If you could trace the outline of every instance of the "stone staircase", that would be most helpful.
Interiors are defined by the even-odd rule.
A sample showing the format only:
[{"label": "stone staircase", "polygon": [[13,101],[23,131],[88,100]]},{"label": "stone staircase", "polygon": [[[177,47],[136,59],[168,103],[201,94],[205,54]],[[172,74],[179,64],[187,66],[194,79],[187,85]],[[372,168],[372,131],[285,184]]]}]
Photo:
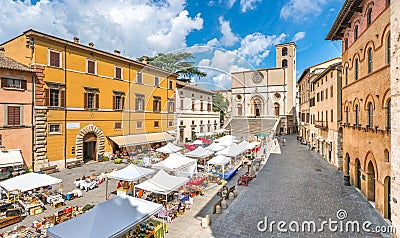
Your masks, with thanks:
[{"label": "stone staircase", "polygon": [[273,130],[278,120],[278,119],[273,117],[263,118],[248,118],[245,117],[241,118],[235,118],[231,119],[230,123],[231,134],[237,137],[239,140],[255,138],[255,134],[259,132],[264,132],[268,134]]}]

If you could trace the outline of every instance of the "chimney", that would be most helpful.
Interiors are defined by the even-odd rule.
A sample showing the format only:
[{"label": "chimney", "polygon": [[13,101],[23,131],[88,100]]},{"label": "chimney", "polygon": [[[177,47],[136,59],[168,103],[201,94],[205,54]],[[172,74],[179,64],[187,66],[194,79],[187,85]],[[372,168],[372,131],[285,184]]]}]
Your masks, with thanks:
[{"label": "chimney", "polygon": [[89,47],[93,48],[94,47],[94,43],[93,42],[89,42],[91,43],[88,43]]},{"label": "chimney", "polygon": [[78,37],[74,37],[73,40],[74,43],[79,43],[79,38]]},{"label": "chimney", "polygon": [[147,61],[148,57],[146,56],[142,56],[142,62],[143,64],[147,64]]},{"label": "chimney", "polygon": [[118,56],[120,56],[120,51],[118,50],[114,50],[114,54]]}]

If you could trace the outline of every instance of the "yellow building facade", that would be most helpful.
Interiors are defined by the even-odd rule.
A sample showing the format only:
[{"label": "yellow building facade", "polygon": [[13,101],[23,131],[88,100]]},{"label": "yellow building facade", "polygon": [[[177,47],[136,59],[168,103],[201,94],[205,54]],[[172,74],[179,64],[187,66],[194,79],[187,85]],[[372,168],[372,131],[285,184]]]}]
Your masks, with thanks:
[{"label": "yellow building facade", "polygon": [[[76,159],[86,161],[97,160],[97,155],[118,150],[127,145],[116,143],[112,138],[147,134],[151,138],[150,142],[159,142],[172,139],[164,132],[174,129],[174,96],[177,75],[161,69],[120,56],[119,51],[111,53],[96,49],[92,42],[87,46],[80,44],[78,37],[70,41],[32,30],[28,30],[21,35],[3,44],[8,56],[19,62],[30,66],[36,71],[35,90],[35,138],[34,143],[35,159],[35,170],[54,164],[62,168],[68,161]],[[138,145],[147,141],[133,141],[130,145]]]}]

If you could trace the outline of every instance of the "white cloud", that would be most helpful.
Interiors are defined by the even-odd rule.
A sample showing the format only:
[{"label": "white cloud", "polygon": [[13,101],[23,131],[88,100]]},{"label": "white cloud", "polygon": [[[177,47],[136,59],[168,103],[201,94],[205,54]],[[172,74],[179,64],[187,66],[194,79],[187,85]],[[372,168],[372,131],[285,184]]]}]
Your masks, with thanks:
[{"label": "white cloud", "polygon": [[306,35],[306,32],[297,32],[294,36],[292,40],[294,42],[296,42],[303,39]]},{"label": "white cloud", "polygon": [[256,9],[256,7],[257,3],[261,3],[263,1],[261,0],[242,0],[240,1],[241,11],[243,12],[247,12],[248,10],[252,10]]},{"label": "white cloud", "polygon": [[239,56],[246,58],[249,62],[255,64],[257,67],[261,63],[264,58],[267,57],[270,51],[270,47],[282,42],[285,40],[286,36],[284,33],[278,36],[276,35],[266,36],[258,32],[251,34],[247,35],[245,38],[241,40],[241,45],[236,51]]},{"label": "white cloud", "polygon": [[231,7],[235,4],[236,0],[227,0],[227,7],[229,8],[233,8]]},{"label": "white cloud", "polygon": [[326,2],[326,0],[290,0],[289,2],[284,5],[280,12],[280,17],[287,20],[287,19],[292,18],[295,20],[306,20],[311,16],[315,16],[319,15],[322,11],[323,4],[324,6]]},{"label": "white cloud", "polygon": [[166,52],[186,47],[186,37],[193,31],[203,29],[203,20],[200,14],[191,17],[186,9],[186,0],[166,0],[157,2],[150,0],[113,1],[103,0],[79,0],[73,1],[53,0],[42,0],[33,5],[28,1],[0,0],[0,21],[1,43],[20,34],[27,29],[31,28],[63,38],[72,40],[73,36],[79,37],[82,44],[93,41],[96,48],[112,51],[117,48],[126,56],[138,57],[145,54],[151,55],[158,51]]},{"label": "white cloud", "polygon": [[220,27],[222,35],[221,41],[222,45],[227,46],[233,46],[237,41],[238,43],[239,39],[232,31],[230,26],[230,22],[224,20],[223,16],[220,16],[219,19]]}]

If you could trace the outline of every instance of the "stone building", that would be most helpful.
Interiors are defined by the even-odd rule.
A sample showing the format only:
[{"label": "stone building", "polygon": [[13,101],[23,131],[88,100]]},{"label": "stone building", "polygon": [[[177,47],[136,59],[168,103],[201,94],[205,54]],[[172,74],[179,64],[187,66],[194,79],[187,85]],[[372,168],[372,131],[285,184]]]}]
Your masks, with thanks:
[{"label": "stone building", "polygon": [[[0,145],[7,151],[15,149],[19,150],[16,154],[21,154],[25,164],[25,167],[32,167],[32,128],[33,120],[32,116],[33,104],[33,87],[34,71],[25,65],[19,63],[5,55],[4,48],[0,48],[0,80],[1,84],[0,91]],[[0,169],[11,165],[1,163],[5,161],[0,161]],[[10,160],[14,155],[10,152],[8,156]],[[17,158],[12,158],[17,162]]]},{"label": "stone building", "polygon": [[211,91],[192,84],[177,81],[176,101],[175,118],[177,125],[176,127],[177,139],[181,144],[193,139],[197,133],[210,134],[210,135],[216,130],[220,129],[219,116],[219,112],[214,112],[212,107],[213,101],[213,96],[215,93]]},{"label": "stone building", "polygon": [[343,172],[350,175],[351,183],[363,193],[366,197],[385,218],[391,219],[391,168],[390,164],[391,156],[391,101],[390,78],[391,39],[390,18],[390,1],[384,0],[370,0],[358,1],[346,0],[327,36],[326,40],[342,40],[342,65],[343,69],[342,86],[342,109],[343,151],[344,158],[343,165]]},{"label": "stone building", "polygon": [[[399,39],[400,31],[400,1],[393,1],[391,4],[391,41],[392,45],[390,48],[390,52],[389,56],[391,61],[391,107],[393,108],[390,113],[393,113],[392,118],[400,119],[400,85],[399,81],[400,77],[400,37]],[[390,204],[392,213],[391,216],[392,225],[396,226],[397,232],[396,234],[399,238],[400,226],[400,147],[399,143],[400,139],[400,122],[397,120],[391,120],[391,161],[390,159],[391,167],[391,182],[390,195],[392,199]]]},{"label": "stone building", "polygon": [[[237,72],[231,73],[232,77],[232,121],[231,125],[233,133],[238,133],[238,130],[248,129],[249,136],[255,132],[252,128],[253,121],[259,119],[268,118],[272,119],[279,118],[280,122],[278,129],[278,133],[285,134],[290,134],[296,131],[296,88],[296,45],[293,43],[280,44],[276,45],[276,68],[261,69],[250,71]],[[256,130],[268,130],[262,126]],[[245,135],[246,131],[242,131],[241,135]]]}]

